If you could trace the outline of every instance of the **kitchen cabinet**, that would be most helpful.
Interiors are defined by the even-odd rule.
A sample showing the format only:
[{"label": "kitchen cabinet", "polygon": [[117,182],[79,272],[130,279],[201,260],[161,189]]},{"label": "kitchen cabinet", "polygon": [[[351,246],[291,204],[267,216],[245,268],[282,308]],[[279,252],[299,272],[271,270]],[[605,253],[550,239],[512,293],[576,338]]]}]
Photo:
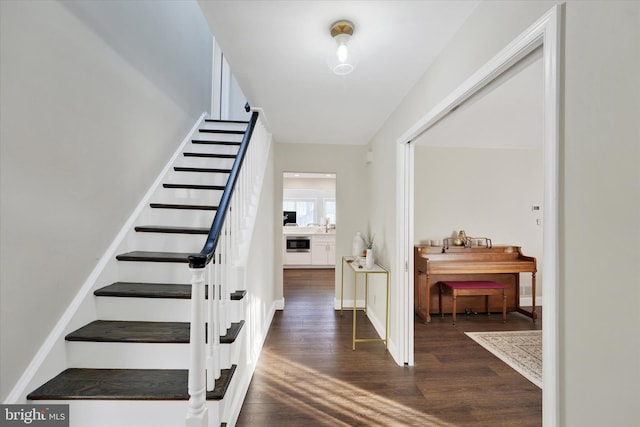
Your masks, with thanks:
[{"label": "kitchen cabinet", "polygon": [[314,235],[311,239],[311,264],[315,266],[335,266],[336,250],[335,235]]}]

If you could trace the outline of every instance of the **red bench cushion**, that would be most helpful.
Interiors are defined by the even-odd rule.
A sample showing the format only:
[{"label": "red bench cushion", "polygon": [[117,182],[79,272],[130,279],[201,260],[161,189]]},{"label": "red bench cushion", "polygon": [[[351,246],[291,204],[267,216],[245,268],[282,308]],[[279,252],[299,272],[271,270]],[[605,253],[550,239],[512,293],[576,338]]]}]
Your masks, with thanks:
[{"label": "red bench cushion", "polygon": [[506,285],[490,281],[443,281],[439,283],[452,289],[505,289],[509,287]]}]

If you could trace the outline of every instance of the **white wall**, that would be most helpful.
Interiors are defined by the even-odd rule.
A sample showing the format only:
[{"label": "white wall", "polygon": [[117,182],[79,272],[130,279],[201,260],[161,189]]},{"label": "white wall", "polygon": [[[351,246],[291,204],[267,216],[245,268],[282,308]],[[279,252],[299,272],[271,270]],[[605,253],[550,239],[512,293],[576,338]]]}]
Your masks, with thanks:
[{"label": "white wall", "polygon": [[[463,229],[469,237],[489,237],[494,245],[502,244],[520,246],[525,255],[536,257],[540,271],[542,254],[542,225],[537,225],[536,220],[541,218],[541,211],[532,211],[532,205],[541,206],[543,191],[542,149],[483,149],[427,147],[417,145],[415,149],[415,218],[414,239],[416,244],[431,240],[441,240]],[[531,282],[529,274],[521,274],[522,296],[531,296]],[[537,281],[537,295],[541,295],[541,280]]]},{"label": "white wall", "polygon": [[49,1],[29,2],[8,0],[0,2],[0,53],[1,176],[0,321],[0,401],[5,398],[114,237],[192,125],[210,105],[212,37],[196,2],[67,2]]},{"label": "white wall", "polygon": [[[640,323],[640,229],[640,120],[640,2],[586,2],[572,1],[566,5],[563,147],[561,153],[560,303],[560,364],[562,407],[562,425],[586,425],[640,426],[640,335],[637,330]],[[594,250],[593,241],[606,243],[603,251]]]},{"label": "white wall", "polygon": [[[287,144],[276,143],[275,174],[274,178],[275,186],[274,193],[277,218],[281,217],[283,190],[283,173],[292,171],[301,172],[336,173],[336,215],[337,219],[336,236],[336,298],[340,298],[340,260],[342,256],[351,254],[352,240],[357,231],[366,231],[368,224],[368,217],[369,187],[367,183],[367,170],[368,166],[365,162],[366,146],[347,145]],[[282,269],[277,267],[282,266],[282,240],[278,238],[274,242],[274,251],[276,255],[276,284],[282,298]],[[277,220],[273,222],[278,234],[282,232],[282,222]]]},{"label": "white wall", "polygon": [[247,100],[238,83],[232,73],[230,81],[229,94],[228,120],[242,120],[249,121],[252,112],[245,112],[245,105]]},{"label": "white wall", "polygon": [[[640,336],[637,332],[640,316],[637,306],[640,301],[639,271],[640,247],[640,167],[639,121],[640,113],[640,3],[619,1],[568,1],[565,7],[561,117],[562,121],[560,157],[560,287],[560,426],[634,426],[640,423],[637,397],[640,393]],[[374,231],[383,231],[396,222],[387,200],[393,197],[393,187],[384,183],[395,174],[395,140],[424,114],[550,8],[555,2],[533,1],[504,2],[487,1],[480,4],[448,46],[395,111],[371,143],[374,159],[371,175],[376,191],[370,200]],[[386,233],[384,243],[389,259],[393,253],[393,234]],[[593,242],[606,242],[601,248]]]}]

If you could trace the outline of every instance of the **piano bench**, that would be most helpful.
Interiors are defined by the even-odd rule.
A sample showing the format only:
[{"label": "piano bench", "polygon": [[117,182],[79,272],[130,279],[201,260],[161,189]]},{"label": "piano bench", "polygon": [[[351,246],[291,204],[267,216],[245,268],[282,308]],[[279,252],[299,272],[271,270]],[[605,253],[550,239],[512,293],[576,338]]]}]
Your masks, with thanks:
[{"label": "piano bench", "polygon": [[441,281],[439,284],[439,310],[441,317],[445,317],[442,308],[442,295],[445,293],[452,295],[452,308],[453,326],[456,322],[457,300],[457,296],[485,296],[485,311],[490,315],[488,301],[489,296],[496,295],[502,295],[503,300],[502,311],[503,322],[506,322],[506,312],[507,292],[508,286],[500,283],[489,281]]}]

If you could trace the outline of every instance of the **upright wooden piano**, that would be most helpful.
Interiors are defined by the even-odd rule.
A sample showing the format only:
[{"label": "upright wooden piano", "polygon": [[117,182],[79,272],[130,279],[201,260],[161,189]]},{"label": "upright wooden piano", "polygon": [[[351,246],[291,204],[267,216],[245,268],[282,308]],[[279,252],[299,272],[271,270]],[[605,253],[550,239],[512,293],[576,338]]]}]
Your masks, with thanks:
[{"label": "upright wooden piano", "polygon": [[[414,304],[416,314],[425,322],[431,322],[431,313],[438,310],[438,281],[492,281],[508,285],[507,298],[507,311],[517,311],[529,317],[535,322],[537,315],[535,311],[536,277],[536,259],[522,254],[519,246],[463,247],[424,246],[419,245],[414,248]],[[520,307],[520,273],[532,273],[532,310],[528,311]],[[459,302],[457,311],[464,312],[465,308],[480,312],[484,310],[484,297],[465,297],[464,302]],[[490,311],[502,312],[502,300],[495,299],[489,306]],[[452,310],[450,299],[443,299],[443,309],[445,313]]]}]

